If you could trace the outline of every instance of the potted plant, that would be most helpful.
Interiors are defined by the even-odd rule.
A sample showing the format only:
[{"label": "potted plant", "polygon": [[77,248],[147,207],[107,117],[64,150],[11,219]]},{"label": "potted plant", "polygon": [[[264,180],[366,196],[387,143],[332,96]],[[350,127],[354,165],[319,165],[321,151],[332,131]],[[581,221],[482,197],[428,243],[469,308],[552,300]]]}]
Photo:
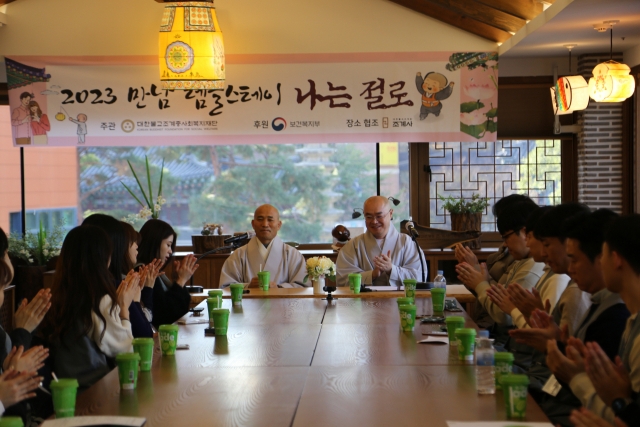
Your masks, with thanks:
[{"label": "potted plant", "polygon": [[[481,227],[482,213],[486,210],[489,205],[489,198],[484,198],[479,195],[474,193],[470,199],[462,197],[458,198],[451,196],[446,197],[439,195],[439,199],[443,202],[442,207],[450,213],[451,221],[451,231],[481,231]],[[479,237],[478,239],[464,243],[462,244],[472,249],[479,249],[481,245]]]},{"label": "potted plant", "polygon": [[[202,254],[213,249],[225,246],[224,240],[233,236],[226,234],[222,234],[223,230],[221,224],[209,223],[204,223],[203,228],[200,235],[192,235],[193,252],[196,254]],[[220,251],[217,253],[231,253],[231,249],[225,249],[227,250]]]},{"label": "potted plant", "polygon": [[45,271],[54,269],[56,260],[60,252],[65,233],[61,226],[56,226],[51,233],[47,233],[41,220],[37,233],[28,232],[23,236],[18,233],[11,233],[8,237],[9,246],[8,251],[15,268],[15,274],[12,283],[15,287],[16,305],[26,298],[30,301],[43,286],[43,275]]}]

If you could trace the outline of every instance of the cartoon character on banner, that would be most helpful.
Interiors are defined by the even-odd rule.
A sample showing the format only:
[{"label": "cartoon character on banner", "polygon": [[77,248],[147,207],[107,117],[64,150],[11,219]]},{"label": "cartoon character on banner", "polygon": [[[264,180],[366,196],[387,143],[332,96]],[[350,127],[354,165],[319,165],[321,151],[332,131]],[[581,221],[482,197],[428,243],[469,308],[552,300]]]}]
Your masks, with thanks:
[{"label": "cartoon character on banner", "polygon": [[47,145],[48,141],[47,132],[51,130],[51,126],[47,115],[43,113],[39,105],[36,101],[31,101],[29,104],[31,119],[30,123],[33,137],[33,145]]},{"label": "cartoon character on banner", "polygon": [[86,125],[87,118],[86,114],[81,113],[77,115],[77,119],[70,118],[69,116],[69,120],[78,125],[77,126],[78,144],[85,144],[85,137],[87,133],[87,123]]},{"label": "cartoon character on banner", "polygon": [[476,139],[494,139],[497,133],[498,71],[498,54],[494,52],[459,52],[451,55],[445,67],[450,71],[460,71],[460,84],[462,88],[460,96],[460,131]]},{"label": "cartoon character on banner", "polygon": [[28,92],[22,92],[20,95],[20,106],[14,109],[11,113],[11,123],[13,127],[13,134],[17,145],[30,145],[31,143],[32,130],[31,125],[31,114],[29,108],[29,106],[34,97],[32,93]]},{"label": "cartoon character on banner", "polygon": [[420,111],[420,120],[424,120],[429,114],[433,114],[438,117],[442,109],[442,105],[441,101],[450,97],[452,93],[455,82],[448,82],[448,80],[442,73],[432,72],[427,73],[423,79],[419,71],[416,75],[416,85],[418,92],[422,95],[422,99]]}]

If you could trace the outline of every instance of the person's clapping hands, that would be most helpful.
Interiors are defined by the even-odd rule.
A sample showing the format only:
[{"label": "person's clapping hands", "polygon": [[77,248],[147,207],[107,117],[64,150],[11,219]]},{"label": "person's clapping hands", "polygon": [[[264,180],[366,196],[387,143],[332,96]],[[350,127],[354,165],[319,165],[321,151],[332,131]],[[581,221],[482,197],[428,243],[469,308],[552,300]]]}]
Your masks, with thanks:
[{"label": "person's clapping hands", "polygon": [[490,277],[485,263],[479,264],[480,268],[477,269],[468,263],[464,262],[456,265],[456,272],[458,277],[463,283],[466,287],[474,291],[480,283],[484,281],[489,281]]},{"label": "person's clapping hands", "polygon": [[624,366],[619,356],[616,356],[616,361],[614,364],[596,342],[588,342],[585,347],[585,369],[592,383],[603,402],[610,406],[615,399],[622,398],[630,398],[633,392],[629,375]]},{"label": "person's clapping hands", "polygon": [[39,385],[43,378],[38,376],[35,371],[19,372],[14,369],[6,369],[0,376],[0,400],[5,408],[9,407],[23,400],[35,397],[35,393],[33,392]]},{"label": "person's clapping hands", "polygon": [[[507,289],[508,294],[511,301],[520,312],[524,315],[527,320],[530,318],[533,311],[537,309],[549,312],[545,307],[539,294],[537,289],[533,288],[531,292],[525,289],[519,283],[511,283]],[[546,304],[550,304],[548,300]]]},{"label": "person's clapping hands", "polygon": [[454,253],[458,263],[463,263],[465,262],[478,270],[480,268],[478,259],[476,255],[468,248],[459,243],[455,247],[455,251]]},{"label": "person's clapping hands", "polygon": [[6,357],[3,363],[3,369],[5,370],[14,369],[19,372],[35,372],[39,369],[44,366],[44,360],[49,356],[49,350],[41,346],[35,346],[25,352],[23,345],[18,347],[13,347],[9,354]]},{"label": "person's clapping hands", "polygon": [[184,287],[187,282],[192,276],[195,272],[199,266],[196,262],[196,258],[193,254],[189,254],[180,261],[174,261],[174,271],[177,277],[176,282],[179,286]]},{"label": "person's clapping hands", "polygon": [[547,342],[550,340],[561,340],[566,339],[566,324],[563,329],[556,325],[552,318],[546,312],[539,310],[535,310],[530,317],[529,322],[531,328],[515,329],[509,331],[510,336],[514,338],[516,342],[527,345],[543,353],[547,352]]},{"label": "person's clapping hands", "polygon": [[[570,420],[575,427],[611,427],[610,423],[587,409],[583,407],[578,410],[573,410],[570,416]],[[614,421],[614,427],[627,427],[627,424],[622,421],[616,417]]]},{"label": "person's clapping hands", "polygon": [[50,289],[41,289],[32,300],[28,304],[26,299],[23,299],[14,316],[16,328],[22,328],[26,330],[30,333],[40,324],[51,305],[50,301],[51,297]]},{"label": "person's clapping hands", "polygon": [[[546,359],[547,365],[556,378],[568,384],[578,373],[585,372],[584,359],[581,354],[579,349],[582,344],[581,341],[575,338],[571,338],[566,348],[566,356],[558,348],[556,340],[549,340],[547,347],[547,357]],[[579,346],[575,341],[580,342]]]},{"label": "person's clapping hands", "polygon": [[158,259],[154,259],[153,261],[145,266],[146,272],[143,283],[144,283],[144,287],[153,288],[157,277],[162,274],[160,270],[161,270],[163,264],[162,260]]},{"label": "person's clapping hands", "polygon": [[378,277],[383,273],[390,275],[392,270],[393,265],[391,261],[391,251],[388,251],[387,254],[382,253],[373,259],[374,267],[373,273],[372,275],[374,280]]},{"label": "person's clapping hands", "polygon": [[121,283],[116,292],[118,305],[120,306],[120,317],[125,320],[129,320],[128,313],[129,307],[135,299],[136,295],[140,293],[139,283],[140,281],[140,274],[133,270],[132,269]]},{"label": "person's clapping hands", "polygon": [[487,294],[491,301],[499,307],[504,313],[509,314],[513,311],[516,307],[510,299],[509,295],[507,291],[502,285],[498,284],[499,285],[493,285],[487,290]]}]

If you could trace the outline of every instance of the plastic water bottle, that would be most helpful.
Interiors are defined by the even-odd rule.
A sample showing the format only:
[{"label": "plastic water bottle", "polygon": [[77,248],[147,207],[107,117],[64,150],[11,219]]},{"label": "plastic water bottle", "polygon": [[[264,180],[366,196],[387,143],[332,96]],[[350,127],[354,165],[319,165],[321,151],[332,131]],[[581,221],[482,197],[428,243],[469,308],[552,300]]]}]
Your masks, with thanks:
[{"label": "plastic water bottle", "polygon": [[495,394],[494,361],[494,350],[489,338],[489,331],[478,331],[478,341],[476,347],[476,376],[477,390],[478,394]]},{"label": "plastic water bottle", "polygon": [[443,270],[437,270],[437,275],[434,279],[434,287],[439,288],[446,288],[446,280],[443,274]]}]

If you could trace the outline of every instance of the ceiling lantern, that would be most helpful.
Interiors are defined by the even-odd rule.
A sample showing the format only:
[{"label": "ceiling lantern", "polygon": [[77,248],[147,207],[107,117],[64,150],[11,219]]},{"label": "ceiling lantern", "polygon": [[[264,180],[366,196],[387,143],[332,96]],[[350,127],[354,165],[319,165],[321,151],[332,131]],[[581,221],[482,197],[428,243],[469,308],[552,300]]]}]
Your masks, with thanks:
[{"label": "ceiling lantern", "polygon": [[217,20],[213,0],[207,1],[191,1],[166,3],[159,33],[159,61],[160,77],[163,89],[189,90],[194,89],[224,89],[225,71],[225,59],[222,33]]},{"label": "ceiling lantern", "polygon": [[608,61],[598,64],[593,70],[593,76],[589,81],[589,90],[591,98],[597,102],[621,102],[633,95],[635,88],[635,81],[633,76],[629,75],[630,69],[627,65],[618,63],[614,61]]},{"label": "ceiling lantern", "polygon": [[621,64],[612,60],[613,44],[613,26],[620,22],[619,20],[612,20],[594,25],[594,29],[599,32],[604,32],[610,29],[610,60],[599,64],[592,71],[593,76],[589,81],[589,87],[590,97],[597,102],[621,102],[632,96],[635,89],[635,81],[633,76],[629,75],[631,69],[625,64]]},{"label": "ceiling lantern", "polygon": [[583,110],[587,108],[589,101],[589,86],[586,81],[582,76],[577,75],[573,76],[562,77],[557,80],[555,86],[551,88],[551,92],[554,114],[561,115],[571,114],[575,111]]}]

